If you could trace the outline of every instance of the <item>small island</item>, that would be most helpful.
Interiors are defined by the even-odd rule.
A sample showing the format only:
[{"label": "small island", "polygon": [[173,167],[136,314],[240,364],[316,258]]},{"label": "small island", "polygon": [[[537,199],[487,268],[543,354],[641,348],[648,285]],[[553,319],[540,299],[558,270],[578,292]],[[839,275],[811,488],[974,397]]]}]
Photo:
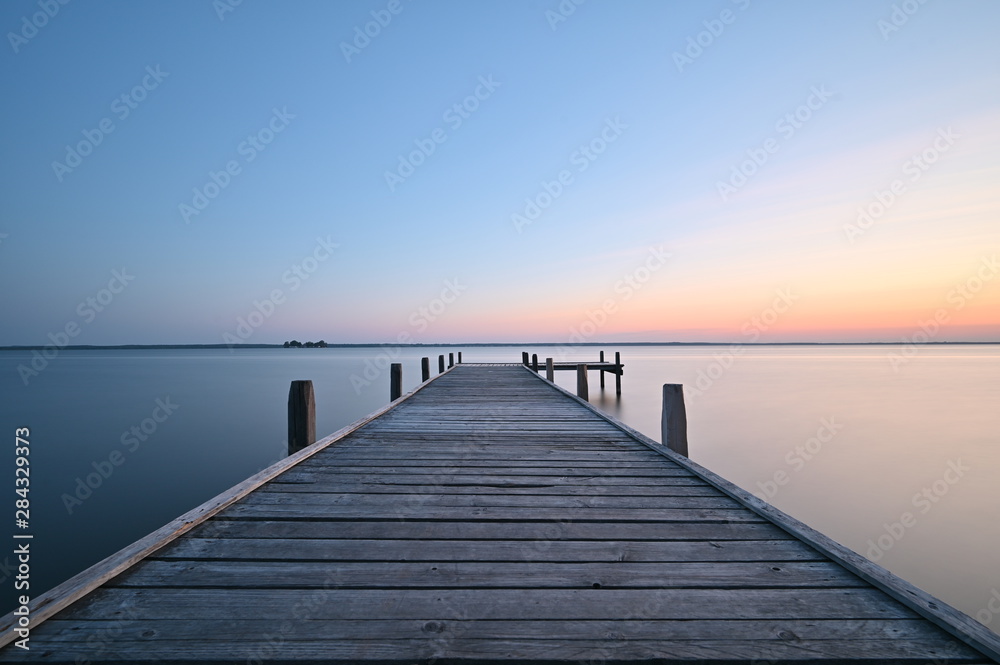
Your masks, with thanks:
[{"label": "small island", "polygon": [[308,341],[304,343],[295,340],[285,341],[283,345],[284,348],[325,348],[329,345],[323,340],[316,342]]}]

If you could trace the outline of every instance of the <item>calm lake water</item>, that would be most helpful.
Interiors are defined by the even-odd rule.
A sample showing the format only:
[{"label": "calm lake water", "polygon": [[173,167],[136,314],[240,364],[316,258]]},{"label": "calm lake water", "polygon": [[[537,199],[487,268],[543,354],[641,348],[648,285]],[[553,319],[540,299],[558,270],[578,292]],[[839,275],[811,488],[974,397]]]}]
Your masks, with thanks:
[{"label": "calm lake water", "polygon": [[[891,346],[811,347],[668,347],[608,347],[606,353],[621,352],[626,367],[621,398],[615,397],[613,376],[603,394],[591,375],[591,403],[658,440],[661,384],[685,384],[691,458],[990,626],[1000,631],[1000,469],[1000,346],[923,347],[907,359]],[[325,436],[388,402],[387,350],[378,348],[308,350],[219,350],[63,351],[25,387],[15,368],[31,361],[29,352],[0,352],[3,427],[12,440],[15,427],[31,428],[31,595],[38,594],[285,456],[287,392],[290,380],[312,379],[317,398],[317,435]],[[465,362],[519,362],[521,350],[557,356],[555,347],[463,347]],[[457,348],[393,349],[404,366],[404,390],[418,384],[420,357],[447,354]],[[0,575],[4,613],[14,607],[12,555],[0,555]],[[597,359],[597,347],[575,348],[568,360]],[[575,390],[575,373],[557,371],[557,383]],[[14,489],[13,449],[4,459],[9,486]]]}]

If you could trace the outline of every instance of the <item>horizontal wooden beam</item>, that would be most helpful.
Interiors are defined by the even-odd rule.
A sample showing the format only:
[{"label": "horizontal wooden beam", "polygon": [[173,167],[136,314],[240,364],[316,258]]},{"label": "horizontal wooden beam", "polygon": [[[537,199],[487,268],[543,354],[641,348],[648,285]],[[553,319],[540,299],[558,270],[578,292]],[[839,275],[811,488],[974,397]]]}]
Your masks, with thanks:
[{"label": "horizontal wooden beam", "polygon": [[[624,372],[624,364],[616,364],[612,362],[598,362],[592,363],[586,362],[587,370],[600,370],[598,371],[622,375]],[[553,362],[553,370],[569,370],[576,371],[577,367],[580,363],[564,362],[566,363]]]}]

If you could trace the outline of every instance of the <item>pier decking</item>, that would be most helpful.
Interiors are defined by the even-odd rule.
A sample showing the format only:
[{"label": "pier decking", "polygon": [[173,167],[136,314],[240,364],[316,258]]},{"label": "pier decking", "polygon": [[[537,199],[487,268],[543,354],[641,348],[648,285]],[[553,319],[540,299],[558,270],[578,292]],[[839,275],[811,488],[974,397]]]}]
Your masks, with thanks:
[{"label": "pier decking", "polygon": [[[290,457],[37,600],[28,652],[9,644],[0,651],[0,661],[217,663],[446,662],[769,662],[988,663],[1000,653],[1000,641],[985,628],[703,469],[614,421],[520,365],[457,365],[381,412]],[[10,642],[11,615],[2,626]]]}]

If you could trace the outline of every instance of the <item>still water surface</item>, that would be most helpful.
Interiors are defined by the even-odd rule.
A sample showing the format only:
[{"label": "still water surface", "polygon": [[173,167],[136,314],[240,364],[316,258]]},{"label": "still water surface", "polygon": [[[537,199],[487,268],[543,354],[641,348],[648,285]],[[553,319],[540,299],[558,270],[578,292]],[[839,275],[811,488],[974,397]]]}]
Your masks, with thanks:
[{"label": "still water surface", "polygon": [[[888,357],[897,347],[745,347],[732,354],[726,347],[608,347],[606,353],[621,352],[626,367],[621,398],[615,397],[613,376],[602,394],[592,373],[591,403],[658,440],[661,384],[685,384],[691,458],[999,631],[1000,595],[1000,346],[925,347],[901,364]],[[389,376],[374,365],[386,352],[380,348],[220,350],[64,351],[25,387],[17,373],[18,364],[30,361],[30,352],[0,352],[3,429],[31,428],[32,594],[38,594],[285,456],[287,386],[294,379],[312,379],[317,393],[317,435],[324,436],[386,404]],[[555,347],[464,347],[465,362],[518,362],[522,350],[556,356]],[[428,347],[399,349],[406,391],[418,384],[420,357],[451,353],[457,349]],[[10,555],[0,555],[3,612],[13,608],[14,593]],[[596,359],[596,347],[574,349],[569,360]],[[557,372],[557,383],[574,390],[575,373]],[[3,463],[13,489],[13,449]]]}]

